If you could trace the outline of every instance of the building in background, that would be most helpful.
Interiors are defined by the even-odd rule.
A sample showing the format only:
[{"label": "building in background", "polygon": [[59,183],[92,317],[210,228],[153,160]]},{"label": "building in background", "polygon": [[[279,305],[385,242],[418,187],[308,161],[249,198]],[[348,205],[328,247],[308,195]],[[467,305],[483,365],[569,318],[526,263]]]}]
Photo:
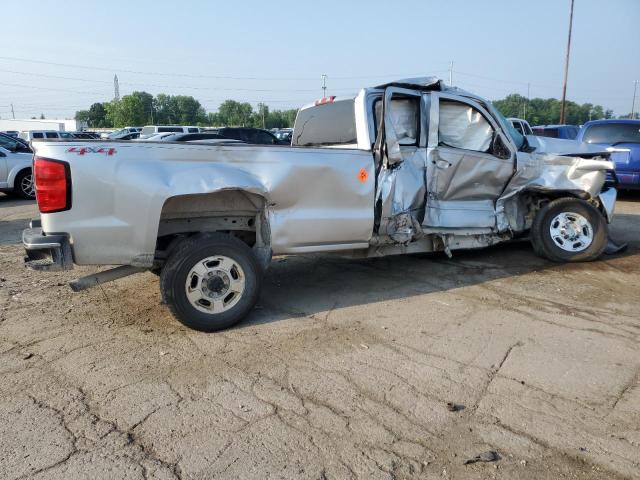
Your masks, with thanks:
[{"label": "building in background", "polygon": [[0,131],[18,131],[41,130],[68,131],[81,131],[86,129],[88,125],[86,121],[79,121],[72,119],[26,119],[22,120],[18,119],[0,119]]}]

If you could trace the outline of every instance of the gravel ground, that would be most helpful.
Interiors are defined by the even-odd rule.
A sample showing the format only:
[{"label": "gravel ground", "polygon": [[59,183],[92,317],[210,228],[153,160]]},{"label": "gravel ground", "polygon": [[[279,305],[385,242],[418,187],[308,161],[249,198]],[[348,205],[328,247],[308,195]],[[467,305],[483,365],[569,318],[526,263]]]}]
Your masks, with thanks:
[{"label": "gravel ground", "polygon": [[[23,268],[19,233],[36,213],[35,204],[0,196],[0,479],[227,478],[391,479],[396,478],[463,479],[608,479],[640,477],[640,195],[628,195],[619,202],[612,235],[631,244],[626,253],[586,264],[556,265],[537,258],[525,242],[457,254],[450,260],[440,254],[352,261],[327,255],[275,258],[257,308],[243,324],[228,331],[205,335],[182,327],[160,302],[157,277],[147,272],[74,295],[65,283],[95,268],[45,274],[27,271]],[[464,461],[486,451],[497,451],[497,460],[463,465]]]}]

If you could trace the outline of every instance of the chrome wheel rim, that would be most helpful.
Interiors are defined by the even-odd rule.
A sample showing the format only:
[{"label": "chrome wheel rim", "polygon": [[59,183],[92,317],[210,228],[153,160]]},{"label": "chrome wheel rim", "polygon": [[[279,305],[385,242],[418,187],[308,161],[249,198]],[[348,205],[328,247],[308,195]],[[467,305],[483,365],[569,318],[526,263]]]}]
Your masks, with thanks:
[{"label": "chrome wheel rim", "polygon": [[579,214],[571,212],[563,212],[554,217],[550,224],[549,230],[551,238],[556,246],[567,252],[579,252],[587,249],[593,241],[593,228],[589,221],[583,216]]},{"label": "chrome wheel rim", "polygon": [[218,314],[230,310],[240,301],[245,289],[245,273],[238,262],[228,257],[220,255],[214,255],[201,260],[192,267],[187,276],[185,286],[186,295],[191,305],[199,311],[209,314]]},{"label": "chrome wheel rim", "polygon": [[21,191],[26,195],[30,197],[35,197],[35,187],[33,181],[33,174],[28,174],[30,175],[26,175],[21,179],[20,186]]}]

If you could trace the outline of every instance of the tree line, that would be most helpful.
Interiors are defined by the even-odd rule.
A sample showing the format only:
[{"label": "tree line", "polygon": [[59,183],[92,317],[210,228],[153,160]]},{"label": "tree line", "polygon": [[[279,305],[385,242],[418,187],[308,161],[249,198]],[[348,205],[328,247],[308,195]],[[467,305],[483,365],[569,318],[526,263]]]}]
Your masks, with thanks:
[{"label": "tree line", "polygon": [[[198,100],[191,96],[159,94],[155,97],[147,92],[134,92],[119,99],[108,102],[92,104],[89,109],[76,112],[76,120],[87,121],[90,128],[111,128],[159,124],[175,124],[205,126],[242,126],[262,128],[279,128],[292,127],[296,117],[297,109],[279,110],[271,110],[266,104],[260,103],[255,110],[250,103],[227,99],[221,104],[216,112],[206,112]],[[558,124],[560,113],[560,101],[553,98],[536,98],[530,99],[518,94],[510,94],[503,99],[493,101],[494,106],[506,117],[515,117],[526,118],[531,125]],[[566,101],[566,123],[580,125],[590,120],[613,118],[613,112],[598,105],[588,103],[580,104],[570,101]],[[629,114],[619,118],[631,118]]]},{"label": "tree line", "polygon": [[[511,94],[503,99],[493,101],[493,105],[506,117],[511,117],[526,118],[530,125],[542,125],[555,124],[559,123],[561,102],[558,99],[552,98],[545,99],[541,98],[534,98],[529,100],[524,96],[517,94]],[[602,106],[589,103],[580,104],[570,101],[565,101],[565,123],[573,125],[581,125],[590,120],[605,119],[613,118],[613,110],[605,110]]]},{"label": "tree line", "polygon": [[206,112],[198,100],[191,96],[159,94],[155,97],[149,93],[136,91],[117,100],[93,104],[86,110],[76,111],[75,120],[87,122],[90,128],[117,128],[126,126],[159,125],[177,124],[203,126],[241,126],[263,128],[279,128],[292,127],[297,113],[297,109],[279,110],[270,110],[266,104],[260,103],[255,110],[250,103],[226,100],[220,105],[217,112]]}]

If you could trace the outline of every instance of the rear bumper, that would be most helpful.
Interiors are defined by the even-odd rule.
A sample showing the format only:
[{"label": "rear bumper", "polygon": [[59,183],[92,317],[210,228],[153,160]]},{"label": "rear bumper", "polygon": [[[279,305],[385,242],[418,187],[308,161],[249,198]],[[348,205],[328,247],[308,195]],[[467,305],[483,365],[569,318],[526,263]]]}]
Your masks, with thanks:
[{"label": "rear bumper", "polygon": [[71,270],[73,267],[73,257],[68,234],[64,233],[54,234],[45,234],[42,230],[39,220],[33,220],[30,225],[30,228],[23,230],[22,239],[26,254],[24,260],[27,267],[35,270],[50,271]]}]

